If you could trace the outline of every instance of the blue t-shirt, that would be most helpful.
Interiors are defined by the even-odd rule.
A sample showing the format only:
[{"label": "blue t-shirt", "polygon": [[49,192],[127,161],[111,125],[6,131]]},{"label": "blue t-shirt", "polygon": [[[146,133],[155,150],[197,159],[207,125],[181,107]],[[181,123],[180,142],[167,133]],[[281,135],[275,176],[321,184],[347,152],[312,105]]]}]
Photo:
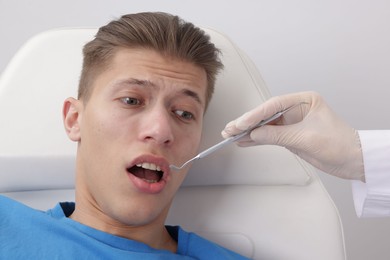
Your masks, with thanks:
[{"label": "blue t-shirt", "polygon": [[0,259],[248,259],[194,234],[186,232],[179,227],[166,227],[173,238],[178,242],[177,254],[164,250],[154,249],[143,243],[120,237],[100,231],[79,223],[67,217],[73,212],[75,205],[70,202],[60,203],[46,212],[36,210],[0,195]]}]

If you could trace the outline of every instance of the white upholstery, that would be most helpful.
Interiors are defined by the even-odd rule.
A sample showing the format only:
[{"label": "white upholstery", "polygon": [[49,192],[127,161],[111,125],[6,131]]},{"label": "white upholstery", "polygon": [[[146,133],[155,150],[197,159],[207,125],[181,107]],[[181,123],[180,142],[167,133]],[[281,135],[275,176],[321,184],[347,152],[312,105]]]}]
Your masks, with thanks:
[{"label": "white upholstery", "polygon": [[[175,199],[167,221],[203,235],[223,245],[254,259],[321,260],[334,260],[345,259],[345,253],[342,227],[337,210],[312,167],[283,148],[268,146],[241,148],[232,145],[208,157],[196,162]],[[1,124],[0,147],[0,193],[12,197],[36,208],[45,209],[52,207],[57,201],[73,200],[74,160],[77,145],[68,140],[63,129],[61,116],[62,102],[67,96],[75,96],[81,67],[81,49],[83,44],[92,38],[97,29],[61,29],[44,32],[31,39],[15,56],[0,78],[0,120]],[[227,37],[213,30],[205,29],[211,36],[214,43],[222,50],[225,69],[218,79],[215,94],[205,118],[205,128],[201,147],[205,148],[221,140],[220,133],[226,123],[269,98],[269,92],[253,63]]]}]

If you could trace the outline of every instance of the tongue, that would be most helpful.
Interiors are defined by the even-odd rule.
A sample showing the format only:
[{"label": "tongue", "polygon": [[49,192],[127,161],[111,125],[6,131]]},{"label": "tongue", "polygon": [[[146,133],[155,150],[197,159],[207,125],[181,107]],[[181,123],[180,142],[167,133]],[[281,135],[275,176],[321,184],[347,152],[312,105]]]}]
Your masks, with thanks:
[{"label": "tongue", "polygon": [[157,172],[152,170],[144,170],[145,173],[144,178],[148,180],[159,181],[160,179],[159,173],[158,175]]},{"label": "tongue", "polygon": [[137,167],[137,169],[133,169],[132,173],[139,178],[140,178],[152,181],[158,181],[160,180],[160,176],[159,175],[156,171],[140,168]]}]

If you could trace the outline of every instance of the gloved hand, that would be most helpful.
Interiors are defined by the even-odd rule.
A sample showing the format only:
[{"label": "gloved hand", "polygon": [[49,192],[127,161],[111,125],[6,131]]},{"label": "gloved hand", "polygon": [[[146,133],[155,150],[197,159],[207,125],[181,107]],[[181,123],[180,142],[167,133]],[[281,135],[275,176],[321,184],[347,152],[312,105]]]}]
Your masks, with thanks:
[{"label": "gloved hand", "polygon": [[298,103],[303,103],[289,111],[280,118],[268,125],[263,126],[252,131],[250,135],[241,139],[237,142],[239,146],[251,146],[261,144],[269,144],[282,146],[286,148],[319,169],[332,175],[347,179],[353,179],[365,181],[362,152],[359,137],[357,132],[335,114],[325,102],[320,95],[314,92],[303,92],[274,97],[263,104],[244,114],[235,120],[227,124],[225,128],[222,132],[222,136],[225,138],[235,135],[249,128],[259,122],[260,120],[265,119],[282,110]]}]

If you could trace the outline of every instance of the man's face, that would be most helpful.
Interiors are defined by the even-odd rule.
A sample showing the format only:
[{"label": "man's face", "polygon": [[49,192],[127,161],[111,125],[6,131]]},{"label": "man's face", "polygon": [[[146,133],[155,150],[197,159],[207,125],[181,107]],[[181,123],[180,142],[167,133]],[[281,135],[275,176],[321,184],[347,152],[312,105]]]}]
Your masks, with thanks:
[{"label": "man's face", "polygon": [[170,171],[169,164],[181,164],[196,154],[201,136],[207,82],[205,70],[187,62],[165,57],[152,50],[138,49],[120,49],[116,54],[108,69],[98,75],[93,85],[93,91],[87,102],[75,101],[79,107],[77,121],[79,131],[70,138],[79,142],[77,160],[76,195],[77,207],[81,207],[89,214],[94,214],[108,222],[112,221],[128,225],[143,225],[157,220],[164,221],[170,202],[185,177],[187,169],[180,172]]}]

